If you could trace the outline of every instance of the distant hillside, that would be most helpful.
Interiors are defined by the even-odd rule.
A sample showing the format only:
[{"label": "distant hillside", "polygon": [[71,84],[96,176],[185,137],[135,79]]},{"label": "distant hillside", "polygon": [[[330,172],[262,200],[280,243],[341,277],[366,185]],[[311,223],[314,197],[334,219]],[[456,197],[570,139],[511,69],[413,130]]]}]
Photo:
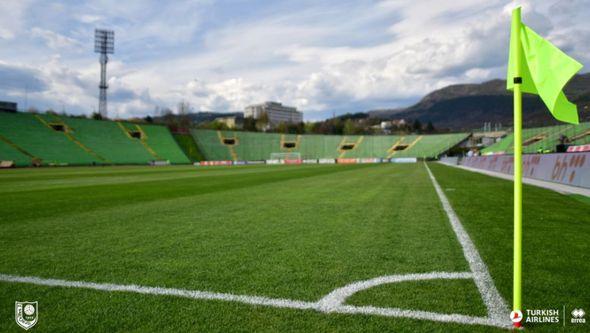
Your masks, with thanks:
[{"label": "distant hillside", "polygon": [[[505,126],[512,126],[512,96],[510,92],[505,90],[505,80],[494,80],[478,84],[465,84],[453,85],[431,92],[414,105],[407,108],[368,111],[370,117],[389,119],[417,119],[423,122],[432,121],[437,128],[449,128],[455,130],[467,130],[481,127],[484,122],[501,123]],[[578,105],[580,118],[586,121],[590,121],[590,73],[574,76],[565,89],[566,94],[570,100]],[[539,97],[525,94],[523,100],[523,121],[526,126],[544,125],[556,123]]]},{"label": "distant hillside", "polygon": [[[220,117],[230,117],[234,116],[238,119],[243,119],[243,112],[231,112],[227,113],[217,112],[197,112],[195,113],[191,113],[187,114],[193,124],[199,124],[205,122],[209,122],[214,120]],[[176,118],[180,117],[176,114],[170,114],[172,115],[153,117],[156,122],[162,121],[166,117],[171,117]]]}]

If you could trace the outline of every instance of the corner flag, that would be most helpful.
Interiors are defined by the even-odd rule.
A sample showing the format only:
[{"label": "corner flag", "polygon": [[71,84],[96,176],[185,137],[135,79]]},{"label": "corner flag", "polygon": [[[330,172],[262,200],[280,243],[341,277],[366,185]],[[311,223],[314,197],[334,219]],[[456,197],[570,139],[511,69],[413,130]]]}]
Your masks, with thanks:
[{"label": "corner flag", "polygon": [[[570,57],[546,40],[541,37],[526,25],[512,22],[519,25],[511,31],[520,33],[520,44],[516,40],[516,36],[512,35],[510,42],[510,50],[507,79],[507,90],[513,90],[515,77],[522,77],[521,92],[539,95],[550,111],[557,120],[574,124],[578,124],[578,117],[576,105],[568,101],[562,90],[567,82],[584,66]],[[516,69],[516,48],[521,48],[522,55],[521,62],[521,75],[515,75]]]},{"label": "corner flag", "polygon": [[[562,89],[575,73],[581,69],[582,65],[545,40],[528,27],[521,23],[521,8],[519,7],[512,11],[512,23],[507,81],[507,89],[513,90],[514,100],[514,228],[513,299],[513,318],[522,318],[522,194],[522,92],[538,94],[556,119],[561,121],[578,124],[577,107],[566,99]],[[521,327],[520,321],[514,320],[514,327]]]}]

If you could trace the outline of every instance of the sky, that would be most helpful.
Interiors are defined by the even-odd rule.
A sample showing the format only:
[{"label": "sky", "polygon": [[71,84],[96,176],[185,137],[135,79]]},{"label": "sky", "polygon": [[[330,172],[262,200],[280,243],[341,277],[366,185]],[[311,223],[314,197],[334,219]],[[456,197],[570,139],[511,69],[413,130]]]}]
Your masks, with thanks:
[{"label": "sky", "polygon": [[172,1],[124,0],[83,1],[1,0],[0,7],[3,17],[0,21],[0,100],[16,101],[21,109],[34,107],[42,111],[50,109],[71,114],[90,114],[98,109],[99,61],[93,49],[94,28],[115,30],[115,54],[110,57],[107,70],[110,117],[126,118],[156,115],[164,108],[175,109],[180,101],[188,102],[193,111],[240,112],[248,105],[272,100],[295,107],[304,112],[304,120],[317,120],[344,113],[409,106],[431,91],[455,83],[477,83],[505,76],[507,59],[511,9],[517,4],[523,5],[523,22],[583,64],[585,73],[590,67],[590,0],[529,0],[515,1],[480,0],[428,1],[420,0],[364,1],[332,0],[256,1],[176,0]]}]

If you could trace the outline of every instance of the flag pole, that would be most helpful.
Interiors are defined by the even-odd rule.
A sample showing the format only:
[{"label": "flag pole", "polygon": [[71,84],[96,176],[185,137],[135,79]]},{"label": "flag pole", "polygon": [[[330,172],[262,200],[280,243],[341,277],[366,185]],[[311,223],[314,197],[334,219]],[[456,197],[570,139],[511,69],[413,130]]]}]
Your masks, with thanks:
[{"label": "flag pole", "polygon": [[[522,62],[521,27],[521,7],[514,9],[512,16],[512,34],[515,40],[515,65],[513,95],[514,103],[514,231],[513,294],[513,311],[522,311],[522,219],[522,94],[521,90],[522,78]],[[521,326],[520,322],[514,324],[516,328]]]}]

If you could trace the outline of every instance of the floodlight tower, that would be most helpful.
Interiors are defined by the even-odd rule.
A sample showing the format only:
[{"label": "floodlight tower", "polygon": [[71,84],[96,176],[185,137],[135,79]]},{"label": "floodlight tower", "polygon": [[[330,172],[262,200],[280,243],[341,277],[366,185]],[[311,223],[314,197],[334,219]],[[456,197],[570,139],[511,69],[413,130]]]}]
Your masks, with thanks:
[{"label": "floodlight tower", "polygon": [[106,67],[108,60],[108,54],[114,54],[114,30],[95,29],[95,53],[99,53],[100,55],[99,61],[101,66],[101,78],[99,86],[99,113],[103,118],[107,118],[107,90],[108,86],[106,78]]}]

